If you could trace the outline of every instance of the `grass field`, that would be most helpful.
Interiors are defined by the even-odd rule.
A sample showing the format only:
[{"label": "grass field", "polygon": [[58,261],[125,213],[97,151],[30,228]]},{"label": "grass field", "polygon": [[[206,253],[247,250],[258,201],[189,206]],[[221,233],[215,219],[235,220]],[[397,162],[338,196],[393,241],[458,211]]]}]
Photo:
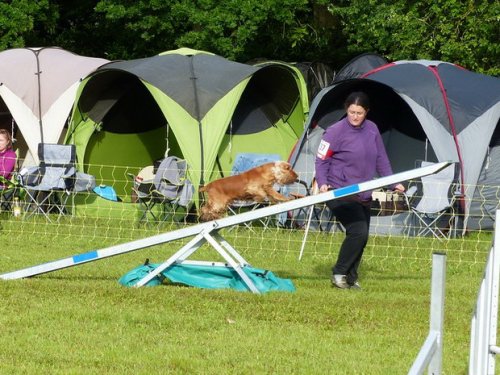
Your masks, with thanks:
[{"label": "grass field", "polygon": [[[259,295],[229,290],[207,290],[171,285],[137,289],[120,286],[118,278],[148,258],[153,262],[162,262],[182,246],[182,242],[165,244],[24,280],[0,281],[0,374],[385,374],[405,374],[411,366],[429,331],[431,256],[433,250],[447,251],[447,262],[443,374],[467,374],[471,316],[491,239],[491,234],[439,243],[434,240],[418,239],[372,237],[361,270],[362,291],[332,289],[329,279],[330,268],[337,254],[337,247],[321,250],[320,235],[312,235],[302,261],[297,260],[303,233],[299,231],[269,230],[264,231],[239,228],[223,234],[253,266],[271,270],[278,276],[291,279],[297,288],[295,293],[276,292]],[[6,272],[96,249],[158,232],[154,230],[128,228],[112,231],[102,225],[86,226],[76,221],[68,225],[46,225],[43,221],[17,222],[3,220],[0,234],[2,243],[0,272]],[[203,248],[195,255],[201,259],[219,260],[211,249]]]}]

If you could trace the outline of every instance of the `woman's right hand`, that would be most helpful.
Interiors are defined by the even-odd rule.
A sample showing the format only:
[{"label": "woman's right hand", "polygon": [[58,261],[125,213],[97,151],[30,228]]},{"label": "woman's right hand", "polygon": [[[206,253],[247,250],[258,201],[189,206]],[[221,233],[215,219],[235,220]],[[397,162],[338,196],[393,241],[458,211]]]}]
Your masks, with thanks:
[{"label": "woman's right hand", "polygon": [[321,185],[319,191],[322,193],[327,192],[329,190],[330,186],[326,184],[322,184],[324,185]]}]

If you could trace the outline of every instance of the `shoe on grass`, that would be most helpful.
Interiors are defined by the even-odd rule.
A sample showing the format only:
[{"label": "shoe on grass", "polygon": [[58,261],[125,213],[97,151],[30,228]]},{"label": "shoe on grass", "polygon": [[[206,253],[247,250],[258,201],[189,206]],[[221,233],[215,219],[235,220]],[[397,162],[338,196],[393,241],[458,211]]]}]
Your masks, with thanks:
[{"label": "shoe on grass", "polygon": [[357,281],[352,284],[350,284],[349,288],[351,289],[360,290],[362,289],[358,281]]},{"label": "shoe on grass", "polygon": [[349,284],[348,284],[346,279],[346,275],[335,274],[331,276],[332,285],[340,289],[349,289]]}]

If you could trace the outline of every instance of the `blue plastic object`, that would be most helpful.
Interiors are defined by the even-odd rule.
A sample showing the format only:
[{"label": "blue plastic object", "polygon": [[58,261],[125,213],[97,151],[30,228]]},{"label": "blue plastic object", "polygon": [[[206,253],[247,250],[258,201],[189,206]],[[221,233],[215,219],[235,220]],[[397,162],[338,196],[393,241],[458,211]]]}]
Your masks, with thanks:
[{"label": "blue plastic object", "polygon": [[105,199],[113,201],[118,201],[118,197],[113,187],[105,185],[99,185],[94,188],[93,191],[98,195]]}]

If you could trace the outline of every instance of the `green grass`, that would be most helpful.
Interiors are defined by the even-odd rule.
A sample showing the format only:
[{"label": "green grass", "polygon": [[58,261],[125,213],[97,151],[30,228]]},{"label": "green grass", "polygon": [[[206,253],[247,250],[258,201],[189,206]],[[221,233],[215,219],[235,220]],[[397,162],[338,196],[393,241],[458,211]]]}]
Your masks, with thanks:
[{"label": "green grass", "polygon": [[[0,281],[0,374],[376,374],[404,374],[409,370],[429,331],[431,252],[436,249],[448,252],[447,263],[443,374],[467,374],[471,318],[491,235],[484,234],[442,243],[430,239],[372,238],[361,268],[362,291],[337,290],[330,286],[329,275],[342,235],[312,234],[302,261],[297,260],[303,233],[299,231],[269,230],[251,232],[241,228],[222,233],[253,266],[271,270],[278,276],[292,279],[297,289],[295,293],[275,292],[262,295],[228,290],[207,290],[171,285],[137,289],[121,287],[117,279],[149,257],[153,263],[164,261],[186,241],[165,244],[24,280]],[[111,228],[108,223],[71,221],[48,225],[41,220],[18,222],[3,220],[0,234],[2,243],[0,269],[2,273],[162,232],[156,228]],[[220,260],[211,249],[201,248],[194,258]]]}]

